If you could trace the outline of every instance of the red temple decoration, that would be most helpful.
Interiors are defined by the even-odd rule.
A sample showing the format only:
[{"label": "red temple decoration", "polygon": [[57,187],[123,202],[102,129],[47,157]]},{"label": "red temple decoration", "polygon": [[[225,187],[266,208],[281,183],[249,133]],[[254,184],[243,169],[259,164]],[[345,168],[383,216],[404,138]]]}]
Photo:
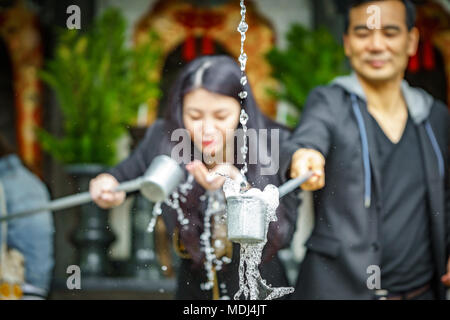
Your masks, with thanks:
[{"label": "red temple decoration", "polygon": [[28,166],[36,173],[40,175],[41,173],[42,160],[40,148],[36,136],[35,128],[41,126],[42,102],[43,89],[38,76],[38,70],[42,67],[43,61],[43,48],[41,36],[37,18],[26,6],[22,1],[17,1],[15,5],[5,9],[0,12],[0,35],[4,41],[7,47],[12,65],[13,75],[14,104],[16,117],[16,135],[19,155]]},{"label": "red temple decoration", "polygon": [[447,79],[447,99],[450,109],[450,13],[438,3],[431,1],[425,3],[417,6],[417,26],[420,32],[420,44],[416,55],[412,57],[409,63],[408,71],[413,74],[423,71],[428,72],[438,69],[435,47],[444,59],[445,71]]},{"label": "red temple decoration", "polygon": [[[182,59],[187,62],[195,58],[198,54],[207,55],[216,53],[214,44],[217,43],[236,59],[240,53],[240,35],[236,30],[240,20],[240,7],[238,1],[230,1],[219,5],[197,6],[186,1],[176,0],[160,0],[144,15],[136,25],[134,36],[134,42],[139,43],[146,40],[150,29],[156,31],[161,38],[165,60],[169,54],[181,45],[182,49]],[[263,112],[270,117],[276,116],[276,101],[266,92],[269,88],[274,89],[278,83],[270,77],[271,69],[264,55],[274,44],[274,36],[273,29],[267,21],[257,13],[256,9],[251,1],[247,1],[247,8],[246,19],[249,25],[245,46],[245,50],[249,58],[247,65],[247,73],[257,101]],[[201,38],[201,43],[195,42],[197,38]],[[155,117],[148,119],[149,124]],[[158,77],[162,75],[162,67]]]}]

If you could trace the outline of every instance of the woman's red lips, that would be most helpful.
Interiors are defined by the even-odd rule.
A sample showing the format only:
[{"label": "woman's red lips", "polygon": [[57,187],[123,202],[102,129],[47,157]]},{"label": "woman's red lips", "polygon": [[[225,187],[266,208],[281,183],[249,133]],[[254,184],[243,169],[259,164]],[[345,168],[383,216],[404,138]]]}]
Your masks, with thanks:
[{"label": "woman's red lips", "polygon": [[202,146],[205,147],[211,145],[214,141],[215,140],[210,140],[208,141],[202,141]]}]

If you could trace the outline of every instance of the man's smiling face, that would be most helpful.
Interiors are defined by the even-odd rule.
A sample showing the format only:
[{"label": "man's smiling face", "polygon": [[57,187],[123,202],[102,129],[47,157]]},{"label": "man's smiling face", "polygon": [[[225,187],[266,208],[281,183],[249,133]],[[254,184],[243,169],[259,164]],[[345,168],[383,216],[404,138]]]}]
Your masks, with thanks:
[{"label": "man's smiling face", "polygon": [[[351,9],[349,17],[349,26],[347,32],[344,36],[344,45],[346,54],[349,59],[354,70],[357,74],[366,80],[372,82],[388,81],[402,77],[409,61],[409,57],[414,55],[417,49],[418,41],[418,32],[415,27],[409,31],[407,25],[406,12],[406,8],[402,1],[394,0],[388,0],[384,1],[374,1],[360,5]],[[368,20],[373,13],[367,13],[370,6],[378,6],[380,15],[380,28],[376,29],[369,29],[368,24]]]}]

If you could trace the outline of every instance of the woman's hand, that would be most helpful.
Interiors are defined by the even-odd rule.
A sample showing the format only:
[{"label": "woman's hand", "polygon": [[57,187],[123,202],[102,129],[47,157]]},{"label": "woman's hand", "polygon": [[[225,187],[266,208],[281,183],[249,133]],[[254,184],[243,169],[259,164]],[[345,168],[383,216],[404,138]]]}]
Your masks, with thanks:
[{"label": "woman's hand", "polygon": [[119,205],[123,203],[126,195],[124,191],[118,192],[113,191],[119,184],[115,177],[111,175],[106,173],[102,173],[95,178],[90,181],[89,191],[94,202],[100,207],[104,209],[108,209]]},{"label": "woman's hand", "polygon": [[193,175],[195,179],[204,189],[213,191],[218,189],[222,187],[226,179],[223,175],[227,176],[234,180],[239,179],[240,173],[238,169],[234,166],[230,164],[222,164],[216,165],[213,169],[209,170],[206,167],[202,162],[198,160],[194,160],[194,161],[186,165],[186,168],[189,173]]}]

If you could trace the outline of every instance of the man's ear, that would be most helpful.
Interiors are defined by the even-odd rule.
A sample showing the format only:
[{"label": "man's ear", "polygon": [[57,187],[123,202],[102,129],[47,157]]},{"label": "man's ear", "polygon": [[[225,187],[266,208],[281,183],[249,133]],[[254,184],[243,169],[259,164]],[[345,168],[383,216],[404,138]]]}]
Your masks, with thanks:
[{"label": "man's ear", "polygon": [[416,53],[418,48],[420,36],[419,30],[415,27],[410,30],[409,33],[408,37],[409,37],[407,52],[409,56],[414,56]]}]

